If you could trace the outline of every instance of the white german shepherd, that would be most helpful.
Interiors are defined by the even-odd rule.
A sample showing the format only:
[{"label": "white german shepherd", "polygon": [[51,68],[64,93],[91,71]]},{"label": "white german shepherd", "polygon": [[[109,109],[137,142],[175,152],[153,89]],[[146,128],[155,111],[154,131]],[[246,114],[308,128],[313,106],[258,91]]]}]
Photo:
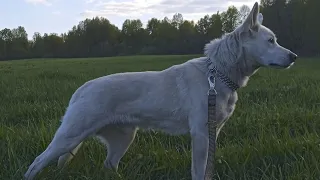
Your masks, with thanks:
[{"label": "white german shepherd", "polygon": [[114,74],[98,78],[87,82],[78,89],[72,96],[65,114],[62,119],[62,123],[56,132],[52,141],[44,152],[38,155],[25,174],[26,179],[31,180],[45,167],[53,160],[59,158],[58,165],[62,167],[69,161],[79,148],[84,140],[90,136],[97,136],[106,144],[108,151],[107,157],[104,163],[107,168],[117,169],[119,162],[134,139],[138,128],[159,130],[172,135],[190,133],[192,141],[192,168],[191,172],[193,180],[204,180],[207,159],[208,143],[207,110],[208,112],[207,93],[209,86],[207,72],[208,58],[220,74],[216,79],[216,89],[218,93],[216,101],[218,128],[218,133],[226,121],[233,113],[237,99],[237,94],[235,86],[230,86],[230,83],[239,87],[244,87],[249,79],[260,67],[289,68],[296,61],[297,55],[276,43],[276,37],[272,31],[262,25],[262,16],[259,12],[258,2],[256,2],[246,20],[232,32],[219,39],[215,39],[205,46],[205,57],[192,59],[182,64],[176,65],[162,71],[130,72]]}]

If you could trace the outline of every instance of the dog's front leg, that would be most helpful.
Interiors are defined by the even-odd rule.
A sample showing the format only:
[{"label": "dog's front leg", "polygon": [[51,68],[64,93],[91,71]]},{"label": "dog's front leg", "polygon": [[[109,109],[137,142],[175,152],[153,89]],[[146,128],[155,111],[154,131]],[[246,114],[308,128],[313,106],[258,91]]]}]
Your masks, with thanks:
[{"label": "dog's front leg", "polygon": [[192,150],[192,180],[204,180],[205,176],[205,171],[207,162],[208,146],[208,130],[206,125],[204,122],[204,124],[199,126],[199,125],[194,129],[191,130]]}]

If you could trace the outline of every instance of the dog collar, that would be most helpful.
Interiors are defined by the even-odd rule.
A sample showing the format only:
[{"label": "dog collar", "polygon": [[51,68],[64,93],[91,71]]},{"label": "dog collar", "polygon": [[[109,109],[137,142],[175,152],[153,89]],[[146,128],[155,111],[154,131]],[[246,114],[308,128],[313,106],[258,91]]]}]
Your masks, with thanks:
[{"label": "dog collar", "polygon": [[217,69],[216,67],[212,65],[212,60],[211,62],[210,58],[207,58],[206,60],[209,71],[208,73],[209,77],[209,81],[211,81],[211,83],[214,83],[213,77],[215,77],[215,75],[225,84],[233,91],[235,91],[240,88],[239,85],[234,82],[228,77],[218,70]]}]

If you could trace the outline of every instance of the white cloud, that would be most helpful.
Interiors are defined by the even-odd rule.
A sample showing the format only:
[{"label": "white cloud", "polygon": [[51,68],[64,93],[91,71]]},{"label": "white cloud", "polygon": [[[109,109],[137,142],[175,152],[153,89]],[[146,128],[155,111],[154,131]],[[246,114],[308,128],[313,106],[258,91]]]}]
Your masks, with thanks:
[{"label": "white cloud", "polygon": [[37,4],[41,4],[49,6],[53,5],[47,0],[24,0],[28,3]]},{"label": "white cloud", "polygon": [[165,16],[171,18],[174,13],[181,13],[185,19],[192,20],[197,20],[207,14],[212,14],[218,11],[225,11],[229,5],[233,5],[239,7],[244,4],[248,5],[251,8],[256,0],[228,0],[230,1],[222,0],[119,0],[86,0],[87,3],[91,3],[92,8],[88,9],[81,13],[81,17],[89,18],[97,16],[100,16],[108,18],[115,18],[124,20],[127,19],[133,19],[140,18],[144,22],[145,22],[152,17],[160,18],[161,19]]},{"label": "white cloud", "polygon": [[113,0],[109,1],[103,1],[101,0],[95,4],[93,9],[89,9],[82,13],[80,14],[85,17],[100,16],[106,16],[111,15],[127,17],[134,17],[141,16],[144,14],[152,13],[155,12],[153,8],[151,6],[156,4],[159,3],[159,0],[150,1],[146,0],[136,0],[128,1],[130,0],[119,2]]},{"label": "white cloud", "polygon": [[88,4],[94,3],[98,1],[96,0],[85,0],[85,3]]},{"label": "white cloud", "polygon": [[59,11],[55,11],[53,12],[52,13],[52,14],[57,15],[61,15],[61,12]]}]

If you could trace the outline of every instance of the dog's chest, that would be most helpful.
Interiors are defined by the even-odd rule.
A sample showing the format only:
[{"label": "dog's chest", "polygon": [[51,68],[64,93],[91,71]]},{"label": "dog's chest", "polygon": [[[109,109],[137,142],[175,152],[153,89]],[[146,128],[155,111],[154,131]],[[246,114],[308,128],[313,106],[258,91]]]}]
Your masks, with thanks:
[{"label": "dog's chest", "polygon": [[217,97],[217,119],[219,124],[224,123],[227,119],[231,117],[235,109],[236,103],[238,99],[237,93],[235,91],[234,93],[226,94]]}]

